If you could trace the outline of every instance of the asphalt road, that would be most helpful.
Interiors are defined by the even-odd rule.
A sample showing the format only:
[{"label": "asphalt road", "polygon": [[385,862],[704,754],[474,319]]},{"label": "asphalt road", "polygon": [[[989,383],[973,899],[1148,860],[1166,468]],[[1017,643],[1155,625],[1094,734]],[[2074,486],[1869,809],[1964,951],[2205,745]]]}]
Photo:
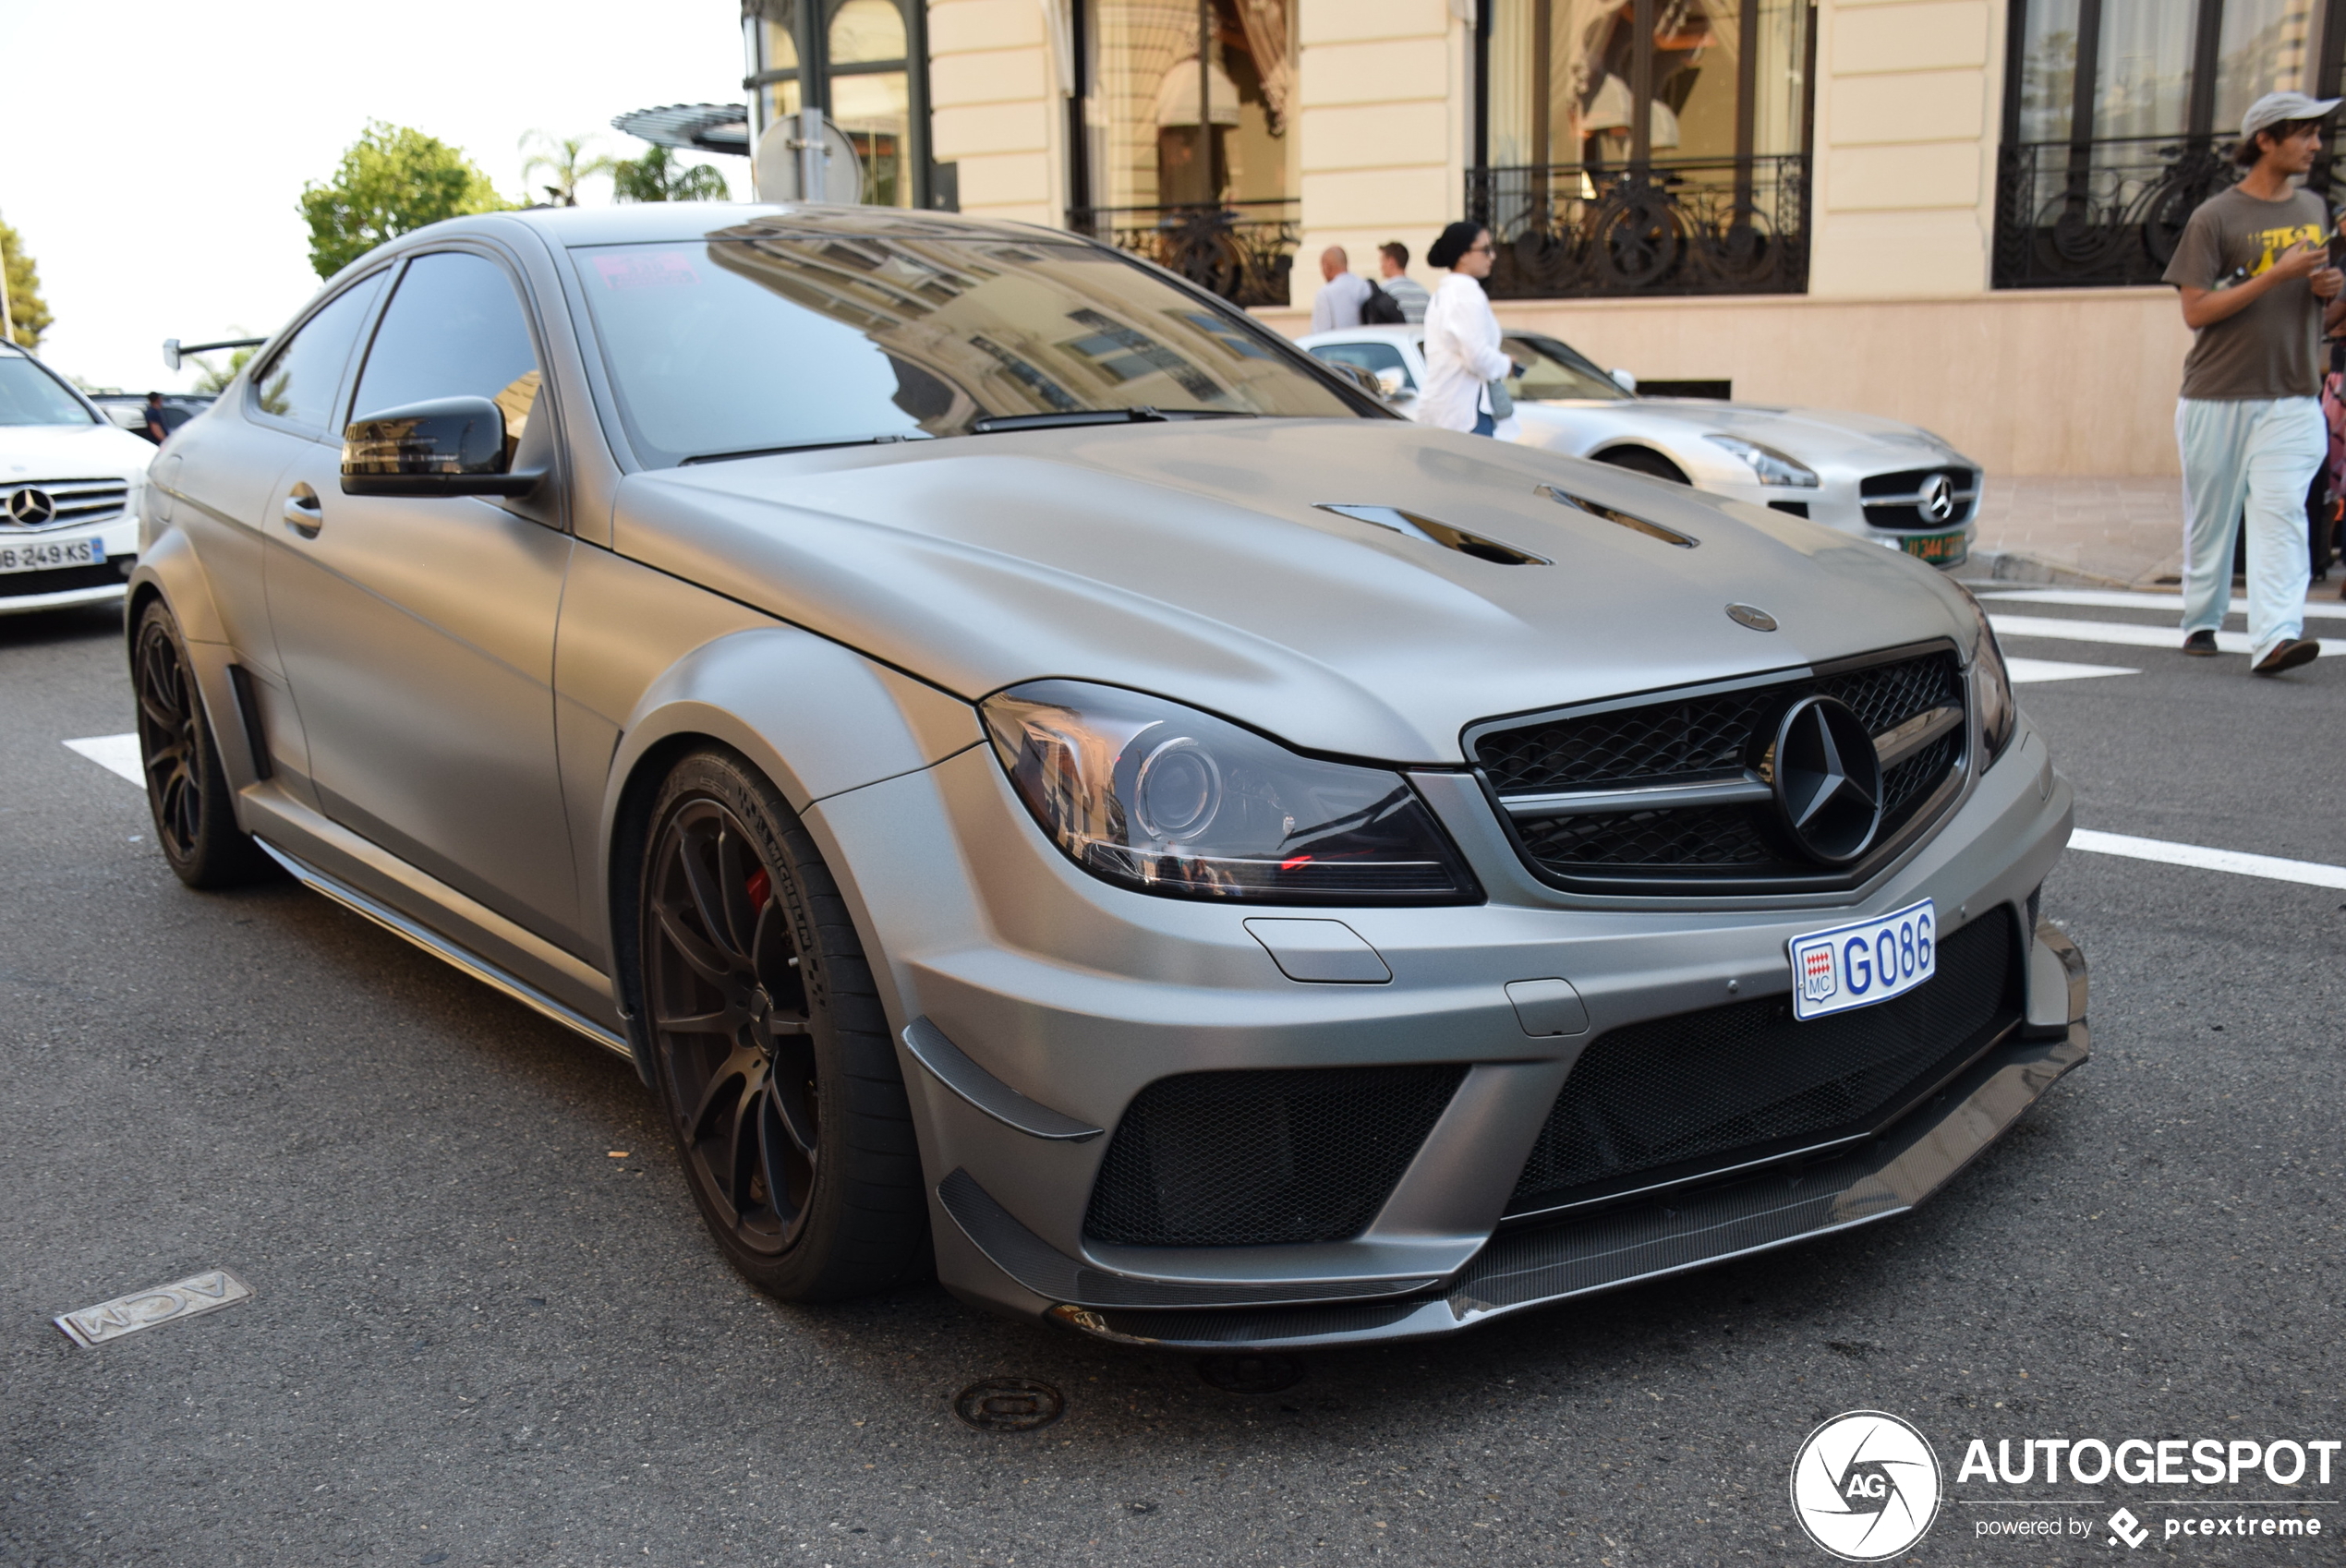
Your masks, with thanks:
[{"label": "asphalt road", "polygon": [[[979,1315],[931,1286],[840,1309],[795,1309],[751,1294],[708,1247],[632,1069],[321,899],[286,885],[219,896],[182,890],[156,853],[139,791],[59,743],[130,726],[115,619],[86,613],[0,621],[0,1354],[6,1368],[0,1563],[497,1564],[1819,1563],[1787,1502],[1787,1471],[1806,1433],[1834,1413],[1869,1407],[1911,1418],[1935,1444],[1953,1498],[2062,1498],[2088,1538],[1981,1538],[1981,1521],[2064,1513],[1953,1501],[1905,1562],[2016,1564],[2133,1558],[2100,1525],[2122,1502],[2155,1527],[2142,1552],[2213,1562],[2339,1560],[2346,1462],[2327,1487],[1993,1487],[1954,1478],[1972,1438],[2346,1439],[2341,1318],[2346,891],[2072,851],[2045,897],[2092,961],[2095,1057],[1925,1211],[1846,1236],[1495,1325],[1451,1343],[1315,1357],[1283,1393],[1217,1393],[1189,1364]],[[2021,694],[2079,789],[2081,826],[2346,865],[2346,657],[2273,681],[2157,648],[2028,637],[2013,653],[2140,672],[2030,684]],[[254,1287],[248,1303],[85,1350],[50,1326],[54,1314],[221,1266]],[[992,1376],[1039,1378],[1066,1393],[1065,1419],[1025,1435],[979,1433],[950,1414],[956,1391]],[[2165,1538],[2156,1530],[2213,1496],[2326,1524],[2322,1539]],[[2028,603],[2029,615],[2162,626],[2159,613]]]}]

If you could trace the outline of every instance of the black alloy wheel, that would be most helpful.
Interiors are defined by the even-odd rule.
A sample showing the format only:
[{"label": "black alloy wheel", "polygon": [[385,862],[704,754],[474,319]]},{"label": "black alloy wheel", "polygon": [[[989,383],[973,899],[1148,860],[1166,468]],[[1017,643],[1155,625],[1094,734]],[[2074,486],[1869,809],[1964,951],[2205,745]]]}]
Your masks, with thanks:
[{"label": "black alloy wheel", "polygon": [[196,677],[174,619],[159,599],[143,609],[132,644],[132,675],[144,782],[158,840],[175,874],[190,887],[217,889],[269,875],[272,863],[235,824],[229,787],[203,707]]},{"label": "black alloy wheel", "polygon": [[708,752],[680,764],[653,806],[635,941],[650,1072],[703,1217],[732,1262],[757,1286],[790,1300],[828,1299],[864,1293],[904,1275],[925,1256],[925,1205],[904,1092],[871,978],[843,906],[810,838],[768,783],[732,754]]}]

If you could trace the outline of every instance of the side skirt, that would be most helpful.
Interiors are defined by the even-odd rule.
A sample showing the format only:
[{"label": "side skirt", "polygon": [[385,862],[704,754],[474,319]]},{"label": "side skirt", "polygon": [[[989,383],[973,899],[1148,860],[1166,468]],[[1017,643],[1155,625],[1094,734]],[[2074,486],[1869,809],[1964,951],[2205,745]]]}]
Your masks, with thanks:
[{"label": "side skirt", "polygon": [[303,885],[385,928],[466,974],[633,1063],[633,1048],[620,1035],[580,1014],[501,968],[263,839],[257,839],[262,849]]}]

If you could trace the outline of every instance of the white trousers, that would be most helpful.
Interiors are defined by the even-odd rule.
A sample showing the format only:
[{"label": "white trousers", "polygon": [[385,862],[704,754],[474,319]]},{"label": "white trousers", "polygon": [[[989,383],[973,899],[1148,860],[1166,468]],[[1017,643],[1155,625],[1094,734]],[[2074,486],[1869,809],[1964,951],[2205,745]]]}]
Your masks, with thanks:
[{"label": "white trousers", "polygon": [[2328,432],[2318,399],[2311,396],[2266,400],[2178,400],[2176,426],[2184,485],[2184,633],[2219,629],[2230,608],[2234,527],[2245,506],[2249,631],[2253,662],[2303,632],[2303,604],[2311,579],[2305,501],[2315,473],[2328,453]]}]

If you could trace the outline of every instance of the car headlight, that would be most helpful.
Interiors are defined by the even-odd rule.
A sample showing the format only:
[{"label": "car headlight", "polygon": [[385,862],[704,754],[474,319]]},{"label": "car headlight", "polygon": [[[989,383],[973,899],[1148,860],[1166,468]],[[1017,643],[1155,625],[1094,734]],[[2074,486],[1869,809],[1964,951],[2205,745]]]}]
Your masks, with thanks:
[{"label": "car headlight", "polygon": [[1952,584],[1970,609],[1976,622],[1973,650],[1974,685],[1980,715],[1982,742],[1987,754],[1982,772],[2002,754],[2016,731],[2017,710],[2012,693],[2008,670],[1987,611],[1962,584]]},{"label": "car headlight", "polygon": [[1122,887],[1164,896],[1298,903],[1436,903],[1479,900],[1480,888],[1426,807],[1397,772],[1307,757],[1229,722],[1143,693],[1053,679],[1011,688],[981,704],[987,731],[1018,794],[1058,847],[1087,872]]},{"label": "car headlight", "polygon": [[1710,434],[1704,439],[1729,451],[1750,465],[1763,486],[1818,488],[1821,482],[1815,472],[1794,458],[1774,449],[1738,438],[1722,434]]}]

